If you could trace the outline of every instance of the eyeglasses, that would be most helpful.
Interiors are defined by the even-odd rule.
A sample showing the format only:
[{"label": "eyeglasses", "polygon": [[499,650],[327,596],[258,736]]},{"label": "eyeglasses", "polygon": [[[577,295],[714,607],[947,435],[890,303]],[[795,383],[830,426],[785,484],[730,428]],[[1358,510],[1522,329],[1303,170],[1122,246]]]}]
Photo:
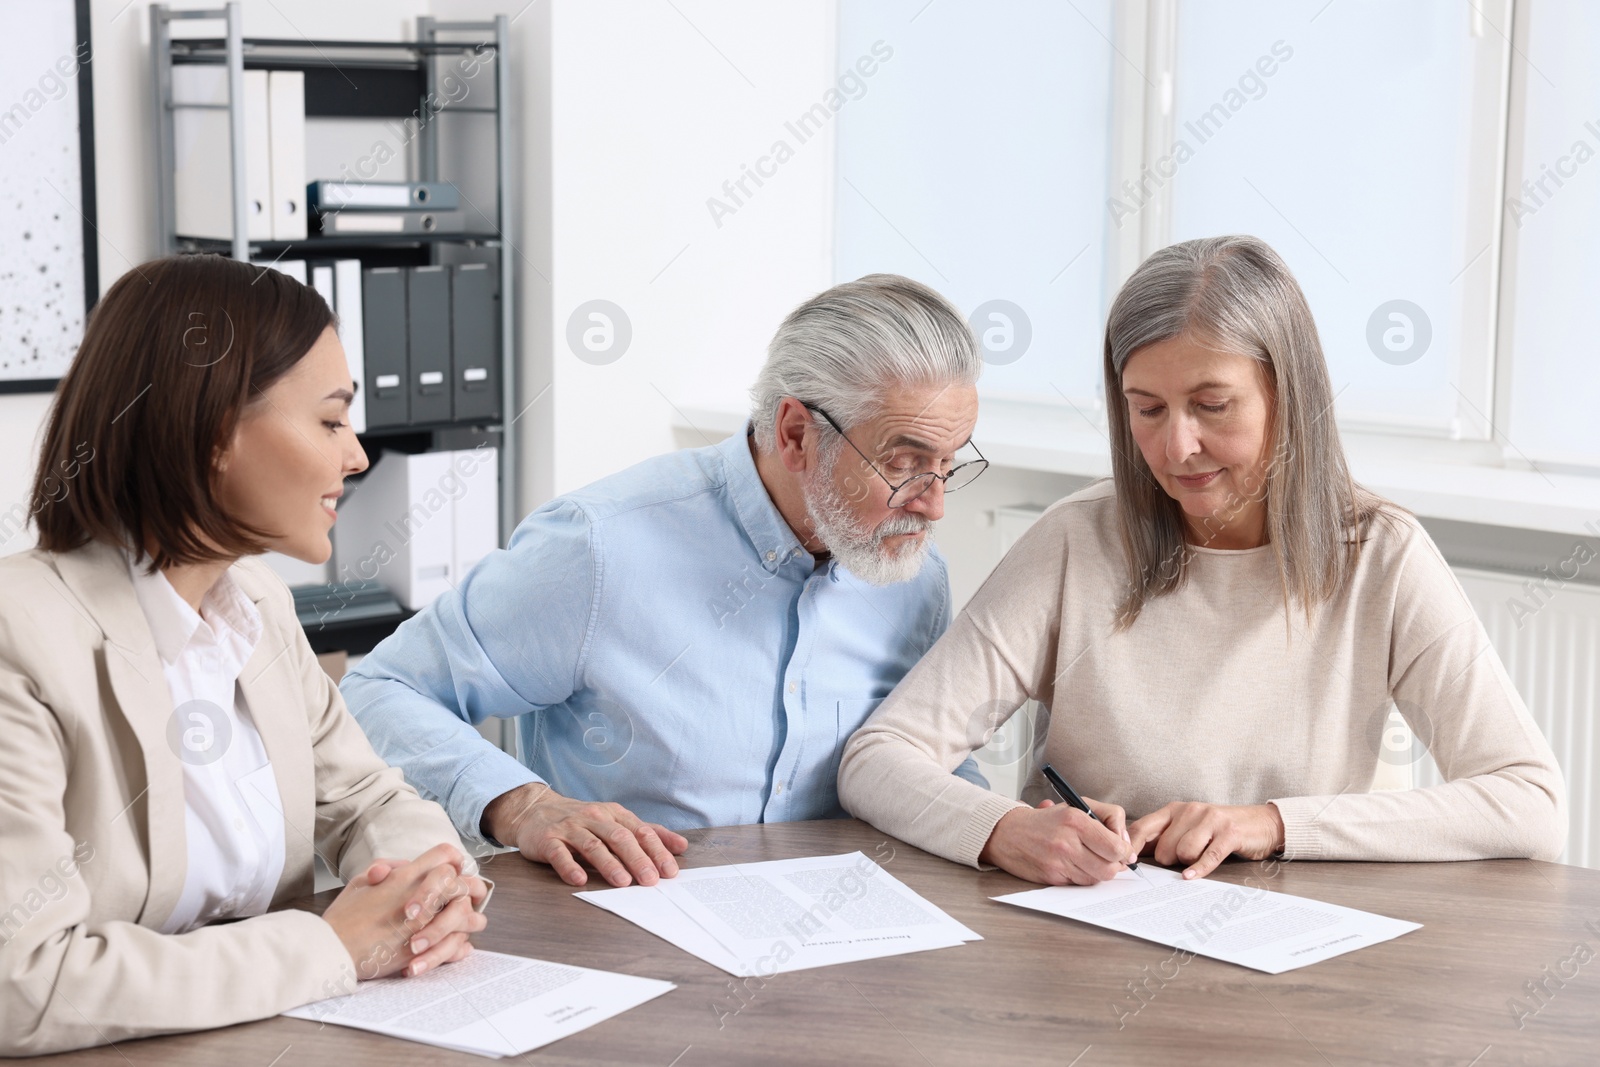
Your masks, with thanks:
[{"label": "eyeglasses", "polygon": [[803,406],[822,417],[891,489],[888,505],[891,509],[903,507],[925,495],[936,481],[944,482],[944,493],[951,493],[969,484],[988,468],[989,462],[969,439],[969,444],[979,458],[955,465],[946,473],[940,474],[935,471],[924,472],[897,484],[889,480],[860,448],[855,445],[835,420],[819,407],[808,403]]}]

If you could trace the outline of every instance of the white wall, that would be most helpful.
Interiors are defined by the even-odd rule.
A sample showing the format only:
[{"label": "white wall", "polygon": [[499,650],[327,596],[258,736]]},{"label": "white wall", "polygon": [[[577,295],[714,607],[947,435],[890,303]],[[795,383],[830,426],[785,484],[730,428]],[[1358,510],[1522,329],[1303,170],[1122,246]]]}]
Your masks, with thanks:
[{"label": "white wall", "polygon": [[991,466],[978,480],[945,498],[945,515],[935,528],[935,541],[948,562],[953,608],[959,612],[1001,559],[998,534],[994,524],[994,509],[1020,505],[1047,506],[1088,484],[1090,479],[1067,475]]},{"label": "white wall", "polygon": [[[784,135],[784,122],[814,104],[834,78],[833,4],[748,5],[731,0],[646,4],[604,0],[554,0],[551,16],[548,183],[553,269],[549,321],[527,338],[530,369],[542,369],[554,388],[529,415],[550,427],[551,453],[532,458],[549,471],[532,504],[673,447],[674,404],[742,408],[771,334],[790,308],[830,284],[832,142],[820,137],[807,143],[719,227],[705,204]],[[601,366],[580,360],[567,344],[567,321],[576,307],[596,298],[621,306],[633,325],[631,345],[617,361]],[[523,293],[543,283],[524,274]],[[540,388],[537,370],[525,384]]]},{"label": "white wall", "polygon": [[37,459],[38,441],[51,397],[47,394],[0,395],[0,456],[5,458],[0,465],[0,556],[31,548],[35,540],[32,529],[19,527],[19,518],[27,513],[32,475]]}]

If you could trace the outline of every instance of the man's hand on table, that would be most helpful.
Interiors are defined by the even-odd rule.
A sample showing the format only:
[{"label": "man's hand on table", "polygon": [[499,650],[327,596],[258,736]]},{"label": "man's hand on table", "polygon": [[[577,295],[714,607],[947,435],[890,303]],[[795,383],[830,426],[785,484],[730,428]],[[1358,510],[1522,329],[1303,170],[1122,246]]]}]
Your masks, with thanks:
[{"label": "man's hand on table", "polygon": [[589,878],[579,859],[586,860],[611,886],[654,885],[661,877],[674,877],[679,871],[674,855],[683,853],[689,845],[684,837],[657,824],[645,823],[627,809],[616,803],[580,801],[557,794],[543,783],[531,783],[500,795],[485,808],[481,827],[493,839],[518,849],[525,858],[549,864],[568,885],[584,886]]}]

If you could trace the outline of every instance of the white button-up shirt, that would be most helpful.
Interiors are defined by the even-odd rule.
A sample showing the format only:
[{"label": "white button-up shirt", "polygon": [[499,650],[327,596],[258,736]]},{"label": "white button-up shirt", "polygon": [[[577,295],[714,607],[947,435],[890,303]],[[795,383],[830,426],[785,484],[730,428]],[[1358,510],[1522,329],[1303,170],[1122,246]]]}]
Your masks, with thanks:
[{"label": "white button-up shirt", "polygon": [[238,678],[263,633],[260,612],[226,571],[204,597],[198,613],[180,596],[161,572],[151,575],[129,557],[129,568],[136,596],[154,639],[174,708],[166,737],[183,764],[186,802],[187,870],[183,890],[161,932],[180,933],[219,919],[263,914],[270,904],[285,863],[285,824],[276,780],[263,743],[238,688]]}]

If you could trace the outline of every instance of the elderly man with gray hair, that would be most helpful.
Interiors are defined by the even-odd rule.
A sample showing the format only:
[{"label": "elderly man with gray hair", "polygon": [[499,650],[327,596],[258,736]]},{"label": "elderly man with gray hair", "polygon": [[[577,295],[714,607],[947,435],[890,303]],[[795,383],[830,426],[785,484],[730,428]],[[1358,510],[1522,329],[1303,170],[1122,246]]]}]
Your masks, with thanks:
[{"label": "elderly man with gray hair", "polygon": [[[551,866],[571,885],[586,884],[585,863],[615,887],[675,875],[687,828],[842,816],[835,782],[844,743],[949,625],[950,597],[945,564],[929,537],[947,493],[968,482],[987,466],[971,440],[982,355],[962,315],[936,292],[903,276],[873,275],[829,289],[795,309],[779,327],[755,387],[748,430],[716,445],[659,456],[543,505],[521,522],[507,549],[487,557],[459,586],[408,621],[346,676],[342,693],[379,754],[446,809],[465,839],[502,843]],[[488,743],[475,727],[489,717],[519,717],[521,760]],[[970,759],[955,773],[983,785]]]}]

